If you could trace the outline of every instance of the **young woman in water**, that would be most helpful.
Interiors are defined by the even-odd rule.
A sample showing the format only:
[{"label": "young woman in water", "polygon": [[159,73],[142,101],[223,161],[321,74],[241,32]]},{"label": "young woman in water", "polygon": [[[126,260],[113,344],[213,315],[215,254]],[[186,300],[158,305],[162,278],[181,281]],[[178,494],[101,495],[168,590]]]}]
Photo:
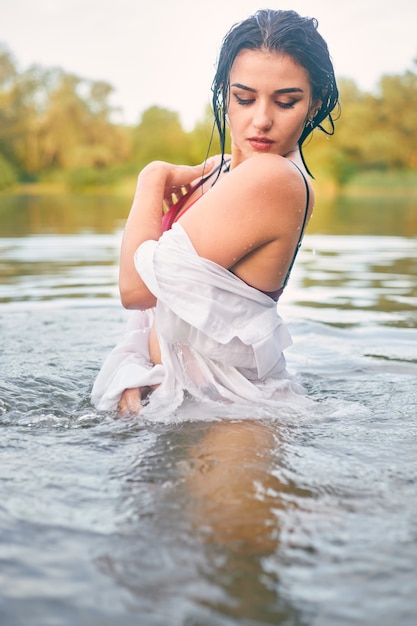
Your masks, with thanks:
[{"label": "young woman in water", "polygon": [[[332,113],[338,101],[338,92],[327,45],[318,32],[316,20],[299,16],[295,11],[262,10],[233,27],[223,40],[213,85],[213,105],[216,124],[220,134],[222,154],[192,168],[156,161],[145,167],[139,175],[135,197],[124,232],[121,251],[119,284],[122,303],[127,309],[137,309],[125,336],[106,361],[93,387],[93,401],[99,409],[119,409],[119,413],[139,413],[148,393],[159,416],[180,406],[185,392],[197,399],[267,403],[300,391],[286,370],[283,351],[292,341],[277,311],[277,301],[286,284],[315,202],[301,146],[308,135],[326,119],[333,133]],[[231,155],[224,155],[226,125],[231,135]]]}]

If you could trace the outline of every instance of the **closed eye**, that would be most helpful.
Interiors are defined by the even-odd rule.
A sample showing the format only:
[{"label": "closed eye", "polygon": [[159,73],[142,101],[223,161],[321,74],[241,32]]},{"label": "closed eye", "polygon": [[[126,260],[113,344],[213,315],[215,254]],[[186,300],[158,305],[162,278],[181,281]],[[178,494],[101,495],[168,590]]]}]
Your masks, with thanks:
[{"label": "closed eye", "polygon": [[280,107],[286,109],[288,109],[293,108],[296,102],[296,101],[287,102],[283,102],[277,101],[276,104]]},{"label": "closed eye", "polygon": [[[255,102],[255,98],[246,98],[242,97],[237,94],[235,94],[235,98],[237,103],[244,106],[250,105]],[[297,101],[295,100],[288,102],[276,101],[277,106],[278,106],[283,109],[289,109],[293,108]]]},{"label": "closed eye", "polygon": [[251,98],[243,98],[237,95],[235,95],[236,100],[238,104],[243,105],[248,105],[253,103],[255,99]]}]

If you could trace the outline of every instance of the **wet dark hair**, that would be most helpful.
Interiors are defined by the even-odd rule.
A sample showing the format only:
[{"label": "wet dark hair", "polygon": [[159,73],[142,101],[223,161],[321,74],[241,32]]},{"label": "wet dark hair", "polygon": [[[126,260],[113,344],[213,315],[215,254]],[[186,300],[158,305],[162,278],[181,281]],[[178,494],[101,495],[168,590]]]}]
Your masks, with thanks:
[{"label": "wet dark hair", "polygon": [[[331,114],[338,103],[338,92],[334,72],[327,45],[317,29],[318,23],[315,18],[303,17],[291,10],[266,10],[258,10],[254,15],[233,26],[224,38],[217,63],[217,69],[212,86],[213,95],[212,100],[215,123],[220,136],[220,143],[223,161],[225,148],[227,107],[229,99],[229,79],[232,66],[239,52],[244,49],[255,50],[263,48],[269,51],[276,51],[287,55],[308,72],[312,93],[312,100],[322,100],[322,105],[312,120],[308,121],[298,142],[303,160],[301,148],[305,140],[316,127],[329,135],[334,134],[334,121]],[[326,118],[330,129],[325,129],[321,124]]]}]

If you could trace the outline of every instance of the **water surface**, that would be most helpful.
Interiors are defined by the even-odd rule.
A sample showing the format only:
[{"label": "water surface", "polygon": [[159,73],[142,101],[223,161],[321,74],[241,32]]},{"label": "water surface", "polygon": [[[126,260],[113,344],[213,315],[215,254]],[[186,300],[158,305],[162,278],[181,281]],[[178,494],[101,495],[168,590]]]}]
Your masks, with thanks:
[{"label": "water surface", "polygon": [[414,626],[417,619],[417,477],[416,452],[417,416],[417,204],[411,200],[343,200],[318,206],[280,307],[295,342],[287,352],[288,364],[306,387],[315,405],[310,411],[251,412],[243,407],[229,420],[214,421],[226,413],[224,407],[209,415],[198,405],[188,404],[165,424],[151,424],[97,413],[89,403],[90,388],[105,356],[123,331],[126,316],[117,299],[117,265],[121,231],[128,208],[126,200],[104,197],[4,196],[0,196],[0,424],[1,428],[0,501],[0,623],[9,626],[168,626],[256,626],[261,625],[368,626]]}]

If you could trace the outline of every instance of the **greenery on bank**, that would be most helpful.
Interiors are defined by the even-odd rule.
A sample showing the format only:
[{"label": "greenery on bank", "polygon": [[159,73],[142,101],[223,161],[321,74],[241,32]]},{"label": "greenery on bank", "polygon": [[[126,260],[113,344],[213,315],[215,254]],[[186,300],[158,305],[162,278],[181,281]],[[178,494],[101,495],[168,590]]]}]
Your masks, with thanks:
[{"label": "greenery on bank", "polygon": [[[145,164],[154,158],[189,164],[202,161],[206,157],[213,125],[211,110],[203,111],[201,119],[190,132],[185,131],[176,112],[155,106],[144,111],[137,125],[127,126],[115,122],[116,112],[110,104],[113,88],[106,82],[89,80],[70,74],[59,68],[45,68],[36,64],[20,72],[11,52],[0,46],[0,191],[22,187],[81,191],[102,189],[119,191],[131,187],[130,183]],[[356,194],[367,190],[372,192],[417,194],[417,73],[410,70],[403,74],[383,76],[375,93],[362,92],[352,80],[339,79],[341,114],[336,123],[336,133],[331,138],[317,129],[305,147],[305,156],[318,185],[335,193]],[[218,152],[219,146],[216,137],[211,145],[210,154]]]}]

